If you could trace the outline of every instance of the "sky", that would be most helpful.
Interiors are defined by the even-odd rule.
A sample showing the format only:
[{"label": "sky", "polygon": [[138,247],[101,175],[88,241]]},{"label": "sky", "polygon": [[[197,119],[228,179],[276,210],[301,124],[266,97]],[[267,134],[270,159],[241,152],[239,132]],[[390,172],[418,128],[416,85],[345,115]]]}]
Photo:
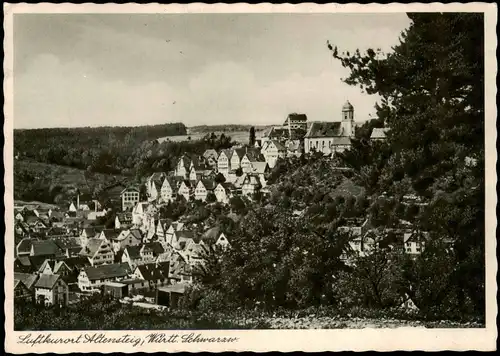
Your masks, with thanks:
[{"label": "sky", "polygon": [[279,124],[292,112],[305,113],[310,121],[340,121],[342,104],[348,99],[355,108],[355,121],[365,121],[373,114],[376,97],[363,94],[359,88],[341,82],[350,73],[333,57],[327,47],[327,41],[344,50],[379,48],[387,52],[399,42],[400,33],[411,23],[404,13],[379,14],[290,14],[14,14],[14,128],[105,126],[132,126],[182,122],[187,126],[226,124],[249,124],[260,125]]}]

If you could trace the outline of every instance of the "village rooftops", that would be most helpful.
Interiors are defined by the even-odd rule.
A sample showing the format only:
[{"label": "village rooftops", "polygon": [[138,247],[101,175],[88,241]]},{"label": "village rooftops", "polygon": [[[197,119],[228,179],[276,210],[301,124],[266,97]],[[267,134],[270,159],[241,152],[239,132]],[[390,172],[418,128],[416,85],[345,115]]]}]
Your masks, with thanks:
[{"label": "village rooftops", "polygon": [[57,255],[62,253],[62,252],[57,244],[52,240],[43,240],[41,241],[37,241],[33,242],[31,253],[31,255],[36,256],[44,256]]},{"label": "village rooftops", "polygon": [[53,289],[53,288],[59,279],[61,275],[53,274],[40,274],[38,281],[35,284],[35,288]]},{"label": "village rooftops", "polygon": [[14,273],[14,277],[16,280],[20,280],[28,289],[31,289],[34,285],[36,281],[38,276],[36,274],[26,273],[20,273],[16,272]]},{"label": "village rooftops", "polygon": [[170,262],[160,262],[158,263],[151,263],[140,265],[137,267],[144,280],[148,281],[155,280],[163,280],[169,278],[169,268]]},{"label": "village rooftops", "polygon": [[118,263],[116,264],[112,264],[102,265],[94,267],[86,267],[84,270],[89,280],[95,280],[113,278],[127,277],[131,272],[128,263]]}]

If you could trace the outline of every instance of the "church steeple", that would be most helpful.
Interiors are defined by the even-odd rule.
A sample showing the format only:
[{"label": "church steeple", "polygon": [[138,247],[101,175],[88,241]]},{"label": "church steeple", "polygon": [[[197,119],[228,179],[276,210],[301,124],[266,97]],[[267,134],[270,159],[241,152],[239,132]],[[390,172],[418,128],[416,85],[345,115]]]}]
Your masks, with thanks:
[{"label": "church steeple", "polygon": [[341,123],[342,129],[342,135],[350,137],[354,135],[354,109],[351,103],[347,100],[345,104],[343,105],[342,110],[342,119]]}]

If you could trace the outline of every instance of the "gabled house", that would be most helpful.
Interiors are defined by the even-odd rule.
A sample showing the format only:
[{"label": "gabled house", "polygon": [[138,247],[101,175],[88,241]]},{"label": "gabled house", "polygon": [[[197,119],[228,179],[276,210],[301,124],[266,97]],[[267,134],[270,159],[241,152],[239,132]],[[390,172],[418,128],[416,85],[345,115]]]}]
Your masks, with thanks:
[{"label": "gabled house", "polygon": [[81,251],[82,246],[80,244],[80,239],[77,237],[71,237],[67,236],[69,237],[60,237],[54,238],[52,239],[62,252],[63,255],[68,258],[71,257],[78,256],[80,251]]},{"label": "gabled house", "polygon": [[163,202],[171,202],[175,200],[181,183],[182,183],[183,179],[181,177],[173,176],[168,176],[163,182],[160,192],[160,201]]},{"label": "gabled house", "polygon": [[104,264],[109,264],[113,263],[114,257],[114,252],[112,247],[111,242],[103,238],[93,238],[88,241],[86,246],[81,249],[80,255],[88,258],[89,261],[92,266],[96,266]]},{"label": "gabled house", "polygon": [[408,231],[403,234],[404,253],[411,255],[418,255],[422,253],[424,249],[428,234],[424,232],[414,231]]},{"label": "gabled house", "polygon": [[252,175],[257,176],[259,180],[262,187],[266,187],[267,185],[267,178],[270,172],[270,168],[267,162],[256,162],[252,163],[252,169],[250,173]]},{"label": "gabled house", "polygon": [[79,236],[80,240],[80,244],[81,246],[85,246],[90,238],[94,238],[98,233],[95,228],[85,228],[83,229],[82,229]]},{"label": "gabled house", "polygon": [[24,238],[16,245],[16,256],[18,257],[25,256],[29,256],[31,253],[32,246],[35,241],[39,241],[38,239]]},{"label": "gabled house", "polygon": [[67,306],[69,298],[69,290],[68,286],[64,281],[60,275],[54,274],[41,274],[38,279],[34,286],[35,290],[35,299],[37,303],[41,303],[47,305],[54,305]]},{"label": "gabled house", "polygon": [[386,139],[386,137],[388,129],[386,128],[373,128],[370,138],[372,140],[378,140],[382,141]]},{"label": "gabled house", "polygon": [[32,302],[34,298],[34,296],[31,290],[24,284],[22,280],[14,278],[14,300],[23,300],[27,302]]},{"label": "gabled house", "polygon": [[180,231],[184,230],[184,223],[180,222],[172,222],[168,228],[165,233],[165,237],[166,243],[171,245],[172,247],[173,245],[174,233],[178,231]]},{"label": "gabled house", "polygon": [[34,294],[34,287],[37,280],[39,276],[35,273],[21,273],[15,272],[14,275],[14,279],[17,280],[21,281],[24,285],[30,292],[33,296]]},{"label": "gabled house", "polygon": [[127,246],[124,250],[121,262],[124,263],[128,263],[133,270],[135,267],[143,264],[155,262],[158,256],[159,256],[165,252],[165,250],[162,245],[158,242],[153,242],[134,246]]},{"label": "gabled house", "polygon": [[271,140],[262,148],[261,152],[265,160],[268,164],[271,169],[276,165],[277,160],[281,158],[281,159],[286,157],[287,150],[285,146],[276,140]]},{"label": "gabled house", "polygon": [[232,191],[235,187],[230,183],[218,183],[214,190],[214,192],[217,202],[224,203],[222,204],[227,204],[232,195]]},{"label": "gabled house", "polygon": [[220,248],[224,250],[228,248],[230,248],[230,244],[226,236],[221,230],[219,226],[215,226],[207,230],[202,236],[202,240],[208,245],[212,245],[215,247]]},{"label": "gabled house", "polygon": [[64,256],[61,250],[53,240],[41,240],[37,241],[33,241],[31,248],[30,255],[35,257],[42,256],[48,258],[53,258],[61,256]]},{"label": "gabled house", "polygon": [[104,229],[100,232],[99,237],[100,239],[104,239],[108,241],[113,241],[120,235],[121,231],[122,230],[114,229]]},{"label": "gabled house", "polygon": [[182,155],[178,161],[178,162],[174,171],[174,175],[186,179],[188,178],[189,171],[191,167],[192,162],[190,158],[188,156],[184,155],[183,156]]},{"label": "gabled house", "polygon": [[105,282],[122,280],[128,278],[131,273],[130,266],[126,263],[117,263],[115,264],[110,264],[84,268],[80,273],[78,277],[78,285],[81,291],[88,291],[92,292],[99,291],[100,288]]},{"label": "gabled house", "polygon": [[228,175],[230,170],[231,170],[230,159],[232,155],[232,154],[231,150],[223,149],[220,153],[218,157],[217,164],[217,171],[225,176],[227,176]]},{"label": "gabled house", "polygon": [[246,196],[251,197],[256,193],[262,188],[262,186],[258,177],[258,176],[247,174],[249,175],[246,175],[242,185],[242,195]]},{"label": "gabled house", "polygon": [[123,213],[117,213],[115,217],[115,229],[125,229],[131,227],[132,223],[132,213],[130,212],[125,212]]},{"label": "gabled house", "polygon": [[140,192],[139,188],[135,187],[129,187],[121,191],[120,196],[122,204],[122,211],[124,211],[132,209],[140,200]]},{"label": "gabled house", "polygon": [[146,222],[147,218],[147,211],[150,204],[146,202],[138,202],[133,209],[132,214],[132,224],[136,226],[140,226],[144,224]]},{"label": "gabled house", "polygon": [[186,201],[190,201],[193,191],[193,186],[190,180],[183,180],[179,187],[178,194],[179,195],[183,196],[186,200]]},{"label": "gabled house", "polygon": [[249,173],[252,171],[253,163],[258,162],[266,162],[265,158],[258,150],[254,149],[248,149],[245,154],[241,161],[241,167],[243,172],[245,173]]},{"label": "gabled house", "polygon": [[165,262],[161,262],[149,263],[139,265],[135,268],[131,278],[137,278],[146,281],[148,286],[150,290],[153,290],[160,286],[168,285],[170,280],[169,275],[169,270],[170,262],[169,261]]},{"label": "gabled house", "polygon": [[46,259],[43,264],[39,267],[38,273],[43,274],[57,274],[63,277],[69,275],[72,271],[72,269],[63,261],[65,260],[58,260]]},{"label": "gabled house", "polygon": [[246,152],[246,148],[237,148],[233,150],[232,149],[230,160],[230,166],[231,170],[236,170],[241,167],[241,161],[244,156]]},{"label": "gabled house", "polygon": [[209,193],[213,193],[215,188],[215,182],[212,180],[199,180],[196,185],[195,188],[194,198],[201,201],[205,202]]},{"label": "gabled house", "polygon": [[117,238],[112,241],[113,249],[116,255],[118,251],[122,250],[128,246],[136,246],[142,244],[142,232],[138,229],[132,229],[126,230],[121,231]]},{"label": "gabled house", "polygon": [[152,191],[151,191],[154,186],[154,182],[159,183],[161,184],[165,178],[166,176],[167,175],[163,172],[155,172],[147,179],[145,184],[146,186],[147,195],[150,197],[152,195]]}]

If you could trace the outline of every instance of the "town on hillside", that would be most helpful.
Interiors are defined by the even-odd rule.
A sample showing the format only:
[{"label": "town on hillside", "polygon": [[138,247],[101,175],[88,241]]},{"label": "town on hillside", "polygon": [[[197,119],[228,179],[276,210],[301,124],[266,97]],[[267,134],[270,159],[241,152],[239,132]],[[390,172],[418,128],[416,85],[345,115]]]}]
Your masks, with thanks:
[{"label": "town on hillside", "polygon": [[[349,149],[357,124],[354,120],[354,107],[347,101],[342,110],[341,120],[334,122],[314,122],[308,125],[306,114],[290,114],[281,126],[272,127],[260,140],[250,136],[249,144],[218,151],[210,149],[200,156],[181,155],[173,172],[154,172],[144,180],[144,191],[140,186],[114,187],[114,206],[104,209],[99,201],[79,192],[74,201],[64,208],[45,208],[30,204],[15,207],[15,233],[18,241],[15,250],[15,298],[51,305],[69,305],[92,293],[107,293],[121,300],[133,300],[164,307],[176,307],[186,288],[202,274],[208,255],[214,251],[225,251],[231,248],[232,237],[219,226],[189,224],[183,215],[175,221],[161,217],[161,208],[177,200],[207,204],[219,203],[227,206],[233,198],[240,197],[252,200],[259,194],[270,195],[269,174],[279,161],[301,156],[317,154],[327,158]],[[343,261],[348,265],[352,256],[365,256],[377,248],[379,231],[371,227],[369,218],[348,220],[348,225],[339,227],[339,231],[347,232],[351,238],[342,256]],[[401,221],[397,229],[386,229],[383,233],[398,234],[400,240],[395,251],[415,256],[421,253],[425,245],[426,234],[414,230],[409,222]],[[111,210],[117,211],[110,227],[99,226],[97,221],[103,221]],[[385,140],[385,129],[373,129],[371,140]],[[404,199],[413,204],[425,204],[416,195],[407,195]],[[231,210],[228,216],[236,221],[239,217]],[[300,210],[294,213],[300,217]]]}]

